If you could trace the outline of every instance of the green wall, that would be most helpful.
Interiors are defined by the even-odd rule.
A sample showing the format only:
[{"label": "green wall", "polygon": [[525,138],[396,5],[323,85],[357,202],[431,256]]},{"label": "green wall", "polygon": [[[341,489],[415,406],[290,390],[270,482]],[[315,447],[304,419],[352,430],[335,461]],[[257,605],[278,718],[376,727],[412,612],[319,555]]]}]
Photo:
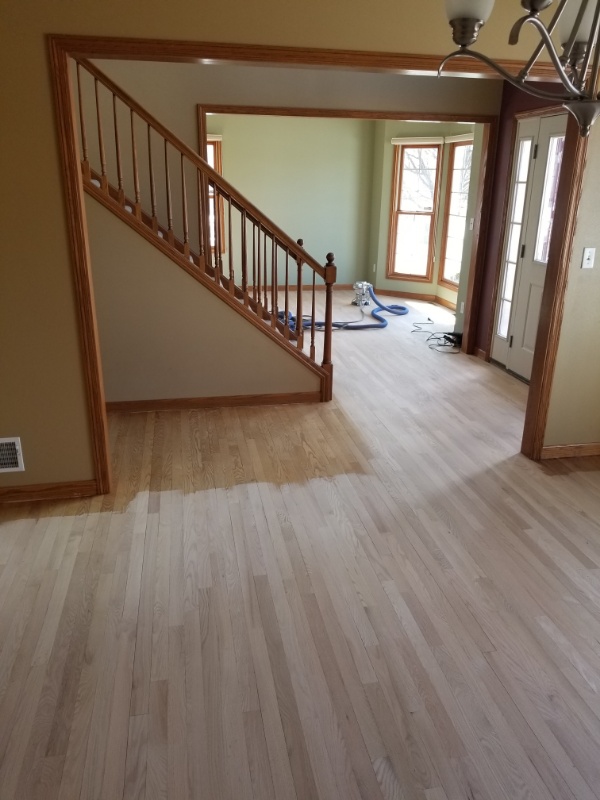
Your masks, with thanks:
[{"label": "green wall", "polygon": [[367,120],[233,115],[208,115],[207,120],[208,133],[222,134],[223,176],[294,239],[303,238],[305,249],[323,265],[327,252],[335,252],[339,284],[348,284],[364,277],[368,256],[370,229],[371,179],[373,172],[373,148],[374,122]]}]

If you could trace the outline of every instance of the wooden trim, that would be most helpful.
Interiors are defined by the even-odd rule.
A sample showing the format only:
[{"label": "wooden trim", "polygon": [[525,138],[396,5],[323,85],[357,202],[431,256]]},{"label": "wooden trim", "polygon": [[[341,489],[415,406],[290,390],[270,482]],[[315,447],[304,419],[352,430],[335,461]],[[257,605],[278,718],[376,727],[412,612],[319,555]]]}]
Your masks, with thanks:
[{"label": "wooden trim", "polygon": [[23,503],[35,501],[42,501],[65,500],[82,497],[90,497],[107,492],[101,491],[96,480],[88,481],[78,481],[59,483],[34,484],[11,487],[0,487],[0,503]]},{"label": "wooden trim", "polygon": [[544,446],[541,451],[541,460],[576,457],[585,457],[600,456],[600,442],[593,442],[595,443],[562,445]]},{"label": "wooden trim", "polygon": [[203,104],[198,106],[199,127],[200,131],[200,114],[217,114],[269,116],[286,116],[378,120],[433,122],[465,122],[467,115],[469,122],[482,124],[492,122],[498,117],[491,115],[476,115],[432,113],[403,111],[403,112],[384,110],[379,111],[350,109],[307,108],[293,107],[220,105],[216,104]]},{"label": "wooden trim", "polygon": [[266,394],[202,397],[128,401],[112,401],[106,403],[107,412],[143,412],[173,410],[184,410],[206,408],[292,404],[322,402],[322,392],[297,392],[295,393]]},{"label": "wooden trim", "polygon": [[556,204],[544,289],[542,299],[525,420],[521,452],[533,460],[541,460],[563,315],[566,288],[571,259],[577,212],[581,194],[588,139],[580,136],[576,120],[569,113],[563,158],[557,197],[566,199]]},{"label": "wooden trim", "polygon": [[478,358],[487,362],[489,362],[489,358],[488,355],[485,350],[482,349],[478,347],[474,349],[473,355]]},{"label": "wooden trim", "polygon": [[204,107],[198,104],[196,108],[197,112],[198,151],[201,157],[205,160],[207,160],[207,126],[206,111]]},{"label": "wooden trim", "polygon": [[536,108],[522,111],[515,114],[515,119],[519,121],[528,118],[554,116],[555,115],[564,113],[565,109],[562,105],[554,105],[542,108]]},{"label": "wooden trim", "polygon": [[84,201],[73,99],[68,64],[68,54],[55,40],[49,41],[50,68],[58,128],[58,135],[66,209],[66,221],[70,245],[83,371],[91,431],[92,456],[95,478],[94,489],[100,494],[109,492],[111,481],[108,442],[108,428],[105,408],[104,391],[91,271],[91,263],[85,215]]},{"label": "wooden trim", "polygon": [[[400,74],[437,75],[440,63],[444,55],[412,54],[350,50],[208,42],[52,34],[52,38],[58,46],[75,57],[94,58],[114,58],[124,60],[152,60],[191,63],[203,60],[219,63],[294,65],[308,67],[324,67],[380,71]],[[481,62],[466,57],[454,59],[445,71],[446,75],[472,76],[501,79],[497,72]],[[538,78],[553,81],[557,78],[551,62],[537,62],[531,74]],[[520,61],[503,59],[496,63],[516,76],[525,64]]]},{"label": "wooden trim", "polygon": [[456,311],[456,302],[453,302],[439,295],[436,295],[435,300],[436,303],[447,308],[452,311]]},{"label": "wooden trim", "polygon": [[94,185],[86,182],[84,185],[85,191],[116,215],[200,283],[262,332],[282,347],[305,366],[322,379],[326,378],[322,367],[315,363],[302,351],[276,333],[271,324],[265,324],[234,297],[228,289],[218,284],[181,253],[176,250],[165,238],[159,236],[141,220],[124,209],[121,204]]},{"label": "wooden trim", "polygon": [[471,258],[467,282],[463,323],[462,351],[468,354],[474,353],[481,302],[481,292],[484,278],[487,237],[494,187],[494,165],[498,131],[498,120],[483,126],[479,179],[477,191],[477,202],[474,217],[474,225],[472,233]]},{"label": "wooden trim", "polygon": [[430,293],[417,293],[399,290],[391,290],[382,288],[378,289],[374,288],[374,291],[389,296],[434,303],[441,305],[453,311],[456,309],[456,305],[438,295]]}]

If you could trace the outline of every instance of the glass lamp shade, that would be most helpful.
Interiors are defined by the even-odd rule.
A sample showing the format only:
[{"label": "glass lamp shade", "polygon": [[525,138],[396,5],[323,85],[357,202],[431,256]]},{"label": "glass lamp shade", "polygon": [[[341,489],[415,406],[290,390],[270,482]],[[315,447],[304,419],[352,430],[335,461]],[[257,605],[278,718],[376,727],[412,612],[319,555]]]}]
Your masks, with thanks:
[{"label": "glass lamp shade", "polygon": [[[569,39],[576,22],[577,16],[582,4],[583,0],[570,0],[564,10],[558,23],[558,32],[561,45],[565,45]],[[596,0],[588,0],[587,6],[574,41],[577,42],[588,42],[593,22],[594,14],[597,4]]]},{"label": "glass lamp shade", "polygon": [[480,21],[484,23],[488,20],[494,5],[494,0],[446,0],[446,13],[449,22],[459,19],[468,19]]}]

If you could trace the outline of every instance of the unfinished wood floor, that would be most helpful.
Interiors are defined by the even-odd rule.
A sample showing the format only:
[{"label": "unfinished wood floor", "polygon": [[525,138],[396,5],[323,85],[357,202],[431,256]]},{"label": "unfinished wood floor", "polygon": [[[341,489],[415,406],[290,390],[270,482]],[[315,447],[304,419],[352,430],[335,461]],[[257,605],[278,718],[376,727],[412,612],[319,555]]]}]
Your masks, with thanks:
[{"label": "unfinished wood floor", "polygon": [[476,359],[433,352],[410,326],[428,310],[420,306],[384,331],[335,334],[335,401],[328,405],[117,415],[110,419],[116,493],[89,501],[6,507],[0,512],[0,793],[1,800],[121,800],[521,800],[596,800],[600,788],[600,459],[535,465],[517,454],[527,387]]}]

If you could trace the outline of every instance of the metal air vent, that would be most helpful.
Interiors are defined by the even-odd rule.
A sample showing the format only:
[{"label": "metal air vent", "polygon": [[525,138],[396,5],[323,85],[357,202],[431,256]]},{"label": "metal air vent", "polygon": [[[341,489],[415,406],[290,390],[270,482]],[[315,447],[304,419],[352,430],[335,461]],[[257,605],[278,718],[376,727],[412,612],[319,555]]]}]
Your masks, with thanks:
[{"label": "metal air vent", "polygon": [[24,466],[21,447],[21,442],[18,436],[13,438],[0,438],[0,473],[24,471]]}]

